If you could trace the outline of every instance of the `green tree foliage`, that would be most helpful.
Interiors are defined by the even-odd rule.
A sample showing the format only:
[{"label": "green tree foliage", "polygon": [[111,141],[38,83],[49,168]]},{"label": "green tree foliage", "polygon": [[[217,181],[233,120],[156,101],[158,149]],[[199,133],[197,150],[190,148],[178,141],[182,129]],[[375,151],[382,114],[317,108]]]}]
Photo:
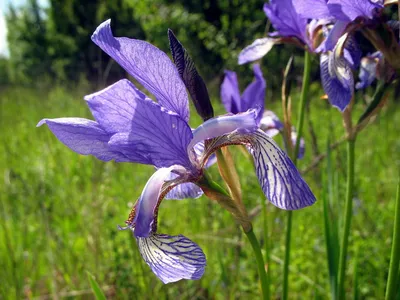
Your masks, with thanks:
[{"label": "green tree foliage", "polygon": [[[240,50],[257,38],[265,34],[266,19],[262,10],[263,0],[221,0],[217,1],[207,0],[196,1],[182,0],[116,0],[112,1],[96,0],[83,1],[75,0],[50,0],[48,8],[40,8],[35,0],[30,0],[26,6],[18,9],[10,7],[6,22],[9,28],[10,62],[12,66],[12,80],[30,84],[38,82],[38,78],[47,78],[50,83],[55,80],[62,83],[75,83],[84,78],[90,82],[102,86],[126,76],[123,70],[95,45],[90,39],[91,34],[102,21],[111,18],[115,36],[126,36],[149,41],[164,51],[168,51],[167,29],[171,28],[189,51],[202,75],[208,80],[222,74],[224,67],[242,72],[247,71],[247,82],[252,76],[249,66],[237,66],[237,57]],[[269,56],[266,73],[275,67],[284,68],[285,62],[278,66],[277,57],[289,58],[290,53],[272,50]],[[276,76],[269,83],[270,87],[280,85]]]}]

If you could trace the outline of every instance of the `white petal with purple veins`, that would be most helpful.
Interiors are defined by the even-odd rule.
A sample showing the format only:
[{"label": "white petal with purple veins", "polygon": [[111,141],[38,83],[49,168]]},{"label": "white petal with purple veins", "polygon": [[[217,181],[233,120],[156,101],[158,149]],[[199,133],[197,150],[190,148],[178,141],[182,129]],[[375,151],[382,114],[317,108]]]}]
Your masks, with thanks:
[{"label": "white petal with purple veins", "polygon": [[244,48],[239,55],[238,62],[240,64],[244,64],[250,62],[252,62],[261,58],[267,54],[277,42],[277,39],[270,38],[266,37],[267,38],[263,38],[257,39],[250,45]]},{"label": "white petal with purple veins", "polygon": [[137,238],[138,247],[143,258],[160,280],[165,284],[178,281],[182,279],[191,279],[193,280],[200,279],[204,273],[206,265],[206,258],[200,247],[195,243],[182,235],[172,236],[161,234],[155,234],[145,238]]},{"label": "white petal with purple veins", "polygon": [[261,186],[267,198],[276,206],[282,209],[289,210],[297,210],[313,204],[316,200],[310,189],[299,173],[297,169],[284,151],[280,149],[278,145],[262,131],[258,130],[254,135],[251,141],[257,176]]}]

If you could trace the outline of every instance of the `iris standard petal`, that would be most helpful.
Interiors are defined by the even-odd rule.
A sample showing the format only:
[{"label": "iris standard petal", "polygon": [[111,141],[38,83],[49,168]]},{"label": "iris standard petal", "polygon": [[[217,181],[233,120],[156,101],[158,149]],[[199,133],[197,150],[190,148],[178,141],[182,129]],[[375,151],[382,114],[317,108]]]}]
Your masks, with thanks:
[{"label": "iris standard petal", "polygon": [[300,16],[296,11],[293,5],[292,0],[270,0],[269,3],[264,3],[264,11],[268,18],[271,22],[278,35],[284,37],[296,37],[301,40],[305,44],[309,44],[306,32],[307,19]]},{"label": "iris standard petal", "polygon": [[244,48],[240,53],[238,59],[238,63],[239,65],[254,61],[260,59],[268,53],[277,42],[278,40],[273,38],[265,37],[267,38],[263,38],[257,39],[250,45]]},{"label": "iris standard petal", "polygon": [[349,21],[354,21],[358,17],[364,17],[369,19],[373,18],[375,10],[383,7],[383,1],[359,0],[328,0],[328,8],[331,15],[338,20]]},{"label": "iris standard petal", "polygon": [[349,23],[348,21],[337,21],[329,32],[326,38],[316,50],[317,53],[322,52],[324,53],[328,51],[332,51],[337,43],[339,39],[343,34],[346,28]]},{"label": "iris standard petal", "polygon": [[303,17],[303,18],[314,19],[326,19],[331,17],[331,15],[328,8],[327,1],[328,0],[291,0],[293,1],[293,5],[297,13]]},{"label": "iris standard petal", "polygon": [[[160,105],[149,99],[139,99],[135,98],[131,113],[133,113],[129,127],[127,125],[126,132],[119,132],[113,135],[109,142],[110,149],[121,152],[133,161],[139,152],[146,160],[145,164],[151,164],[157,167],[168,167],[175,164],[184,166],[190,168],[191,166],[186,150],[189,143],[192,138],[192,133],[190,128],[186,122],[176,114],[161,107]],[[130,93],[127,89],[126,94]]]},{"label": "iris standard petal", "polygon": [[92,113],[97,122],[109,133],[125,132],[129,130],[134,124],[133,120],[136,114],[136,108],[140,102],[144,100],[147,97],[133,85],[129,80],[124,79],[96,93],[85,96],[85,98]]},{"label": "iris standard petal", "polygon": [[256,109],[251,109],[246,112],[233,115],[228,115],[216,117],[209,120],[205,122],[193,131],[193,138],[188,147],[188,152],[190,152],[196,144],[203,141],[230,133],[234,131],[242,132],[253,132],[258,128],[256,119],[258,113]]},{"label": "iris standard petal", "polygon": [[222,82],[220,94],[222,102],[227,112],[230,112],[234,114],[241,112],[241,102],[239,86],[236,73],[232,71],[225,70],[225,74],[223,82]]},{"label": "iris standard petal", "polygon": [[110,25],[110,19],[100,24],[92,36],[92,40],[104,51],[109,55],[150,92],[154,95],[162,106],[180,115],[185,121],[189,121],[189,112],[188,99],[185,86],[178,73],[175,66],[166,54],[153,45],[144,41],[121,37],[116,39],[112,33]]},{"label": "iris standard petal", "polygon": [[182,279],[189,279],[196,280],[201,278],[204,273],[206,265],[206,258],[201,248],[194,242],[182,235],[175,236],[171,236],[163,234],[155,234],[145,238],[137,238],[138,247],[143,258],[150,267],[155,275],[165,284],[178,281]]},{"label": "iris standard petal", "polygon": [[44,124],[47,124],[52,133],[64,144],[72,150],[83,155],[92,155],[103,161],[107,161],[114,160],[118,162],[126,162],[131,160],[117,150],[113,150],[108,146],[108,142],[111,136],[97,123],[91,120],[80,118],[58,118],[56,119],[43,119],[38,123],[38,127]]},{"label": "iris standard petal", "polygon": [[245,90],[242,95],[242,110],[240,111],[245,111],[252,108],[258,109],[260,113],[258,114],[257,121],[259,123],[262,117],[262,113],[264,110],[265,93],[266,89],[266,83],[264,78],[259,64],[253,64],[253,68],[255,80],[249,84]]}]

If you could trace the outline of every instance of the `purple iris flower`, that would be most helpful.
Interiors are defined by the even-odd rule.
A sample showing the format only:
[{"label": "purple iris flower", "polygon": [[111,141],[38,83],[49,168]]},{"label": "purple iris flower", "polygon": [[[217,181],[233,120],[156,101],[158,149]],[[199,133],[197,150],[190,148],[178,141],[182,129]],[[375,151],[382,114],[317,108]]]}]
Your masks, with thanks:
[{"label": "purple iris flower", "polygon": [[361,57],[361,52],[351,33],[357,29],[372,21],[380,9],[383,9],[383,0],[293,0],[296,11],[300,16],[308,19],[319,20],[325,20],[334,25],[328,30],[326,38],[316,50],[316,52],[322,52],[320,60],[320,68],[323,87],[328,96],[330,103],[342,111],[344,111],[354,94],[354,81],[352,71],[358,68]]},{"label": "purple iris flower", "polygon": [[376,79],[377,67],[379,60],[383,57],[381,52],[379,51],[378,51],[374,53],[366,56],[361,59],[360,69],[359,74],[359,82],[356,83],[356,89],[364,89],[371,85],[374,80]]},{"label": "purple iris flower", "polygon": [[[222,102],[227,112],[236,113],[244,112],[250,109],[255,109],[260,112],[257,117],[257,125],[271,138],[283,132],[284,126],[275,113],[269,110],[264,110],[264,103],[266,87],[266,82],[264,78],[259,64],[254,64],[253,67],[254,76],[255,80],[247,86],[242,95],[240,93],[239,85],[236,72],[226,70],[225,75],[220,92]],[[300,159],[304,156],[305,148],[304,139],[301,137],[298,158]],[[293,145],[295,145],[297,136],[295,129],[292,127],[291,138]]]},{"label": "purple iris flower", "polygon": [[[92,155],[103,161],[129,162],[154,165],[157,169],[146,184],[127,221],[127,228],[132,230],[143,258],[157,276],[165,283],[173,282],[183,279],[200,279],[204,272],[206,264],[205,254],[196,243],[181,235],[174,236],[157,233],[157,219],[159,206],[166,195],[179,185],[188,184],[198,184],[203,177],[204,169],[210,157],[215,150],[228,145],[242,144],[251,148],[259,181],[266,196],[277,207],[289,210],[299,209],[314,203],[315,197],[289,158],[257,125],[257,112],[254,108],[234,115],[228,115],[211,118],[192,131],[189,125],[189,108],[186,88],[178,70],[165,53],[147,42],[123,37],[113,37],[109,20],[101,24],[92,35],[92,40],[118,63],[156,98],[156,103],[127,80],[121,80],[107,88],[85,97],[87,103],[95,120],[76,118],[43,119],[37,125],[46,124],[57,138],[75,152],[85,155]],[[212,146],[206,147],[202,144],[205,140],[212,141]],[[193,192],[192,188],[186,186],[181,192]],[[212,114],[206,109],[205,119]]]},{"label": "purple iris flower", "polygon": [[313,35],[313,31],[316,27],[308,27],[307,18],[302,17],[297,13],[293,4],[293,0],[272,0],[268,3],[264,3],[264,12],[276,31],[272,33],[270,33],[268,37],[257,39],[250,45],[243,49],[239,55],[238,63],[242,64],[258,60],[268,53],[275,44],[286,43],[290,43],[295,44],[301,47],[307,47],[311,52],[314,47],[311,39]]}]

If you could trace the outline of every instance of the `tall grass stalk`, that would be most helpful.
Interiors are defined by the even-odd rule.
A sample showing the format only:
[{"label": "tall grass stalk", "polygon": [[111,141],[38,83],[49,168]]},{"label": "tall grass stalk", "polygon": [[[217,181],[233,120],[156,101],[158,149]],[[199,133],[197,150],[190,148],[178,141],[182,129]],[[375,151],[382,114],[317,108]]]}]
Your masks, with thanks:
[{"label": "tall grass stalk", "polygon": [[396,291],[398,288],[399,281],[398,283],[399,275],[398,275],[400,264],[400,176],[399,178],[396,196],[395,211],[394,226],[392,247],[388,278],[387,282],[386,295],[385,300],[395,299]]},{"label": "tall grass stalk", "polygon": [[[306,101],[308,95],[310,80],[310,76],[311,58],[310,54],[306,49],[304,59],[304,66],[303,79],[302,90],[300,100],[300,105],[298,113],[297,132],[297,137],[294,151],[293,152],[292,159],[295,165],[297,165],[297,157],[299,152],[300,140],[302,135],[304,120]],[[283,291],[282,300],[288,300],[289,280],[288,282],[290,259],[291,238],[292,220],[292,211],[287,211],[287,219],[286,240],[285,245],[286,249],[284,262],[283,273]]]},{"label": "tall grass stalk", "polygon": [[338,291],[339,299],[344,299],[345,295],[344,288],[345,273],[346,267],[346,262],[349,236],[352,217],[353,192],[354,186],[354,182],[355,146],[355,137],[349,137],[347,144],[347,175],[346,194],[344,220],[344,226],[341,246],[340,250],[338,274]]}]

